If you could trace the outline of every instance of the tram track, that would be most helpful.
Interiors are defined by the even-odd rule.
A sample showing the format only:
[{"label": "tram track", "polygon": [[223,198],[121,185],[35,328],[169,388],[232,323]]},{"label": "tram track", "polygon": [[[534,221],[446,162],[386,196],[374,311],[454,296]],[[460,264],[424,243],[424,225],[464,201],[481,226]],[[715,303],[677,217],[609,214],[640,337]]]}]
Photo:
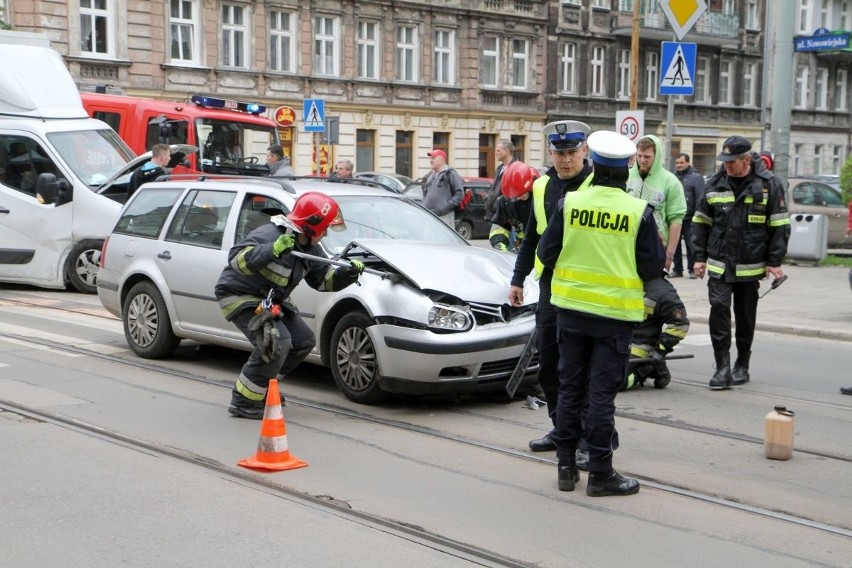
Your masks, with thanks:
[{"label": "tram track", "polygon": [[[334,405],[304,399],[287,395],[287,405],[299,406],[348,418],[474,447],[527,461],[556,464],[555,459],[403,421],[376,416]],[[738,511],[847,537],[852,537],[852,530],[780,511],[776,511],[662,482],[632,473],[646,486],[667,493]],[[118,364],[189,380],[230,390],[232,383],[201,375],[163,366],[144,360],[134,360],[115,355],[98,353],[81,347],[55,344],[35,338],[0,332],[0,336],[19,341],[26,341],[42,346],[96,358]],[[753,444],[762,444],[762,440],[740,434],[635,413],[619,411],[619,417]],[[83,429],[132,444],[138,444],[151,451],[160,451],[156,445],[128,438],[117,432],[111,432],[39,410],[0,401],[0,407],[21,413],[29,413],[41,419]],[[186,461],[194,460],[201,466],[221,469],[220,473],[235,474],[232,468],[213,463],[202,457],[169,448],[162,448],[162,453]],[[820,451],[797,448],[796,452],[848,463],[852,462],[852,458]],[[509,564],[492,564],[496,566],[522,566],[500,556],[492,561],[499,562],[509,561]],[[500,418],[476,413],[477,418],[500,421]],[[399,523],[400,530],[418,530],[404,523]],[[246,477],[252,480],[257,479],[238,471],[240,480]],[[294,496],[311,499],[320,499],[294,492]],[[421,538],[445,538],[424,533]],[[393,524],[393,521],[376,518],[376,522]],[[261,484],[277,488],[275,484]],[[369,517],[369,513],[357,513]],[[328,504],[320,500],[320,504]]]}]

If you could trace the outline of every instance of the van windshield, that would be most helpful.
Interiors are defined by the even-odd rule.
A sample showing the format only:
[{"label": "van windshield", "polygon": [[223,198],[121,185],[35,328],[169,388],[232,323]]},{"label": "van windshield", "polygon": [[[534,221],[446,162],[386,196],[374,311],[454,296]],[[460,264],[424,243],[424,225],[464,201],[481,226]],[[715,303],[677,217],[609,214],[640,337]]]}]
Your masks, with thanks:
[{"label": "van windshield", "polygon": [[111,178],[131,161],[135,157],[132,152],[112,129],[99,129],[49,133],[48,137],[52,144],[57,150],[63,160],[79,179],[89,187],[98,187]]}]

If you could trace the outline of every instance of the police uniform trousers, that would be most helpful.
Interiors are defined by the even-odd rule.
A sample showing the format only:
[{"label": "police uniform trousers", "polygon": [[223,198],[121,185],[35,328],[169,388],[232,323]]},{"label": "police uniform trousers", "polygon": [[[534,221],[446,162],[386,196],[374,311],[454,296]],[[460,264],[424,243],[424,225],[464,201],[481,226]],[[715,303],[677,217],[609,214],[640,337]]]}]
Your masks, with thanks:
[{"label": "police uniform trousers", "polygon": [[231,320],[249,340],[254,347],[247,361],[242,367],[240,380],[244,383],[248,382],[262,389],[265,394],[270,378],[281,378],[295,369],[311,351],[315,345],[315,336],[299,315],[290,310],[283,309],[280,317],[273,322],[280,336],[280,353],[278,358],[267,363],[262,360],[257,346],[258,332],[249,330],[248,324],[255,315],[254,310],[244,309]]},{"label": "police uniform trousers", "polygon": [[756,321],[759,281],[733,282],[727,282],[721,279],[709,277],[708,282],[708,295],[710,306],[710,313],[708,321],[713,349],[715,353],[729,353],[731,345],[731,305],[733,296],[733,306],[736,323],[735,337],[738,353],[745,353],[751,351]]},{"label": "police uniform trousers", "polygon": [[556,411],[558,404],[558,396],[559,378],[558,373],[559,351],[557,331],[557,318],[556,309],[550,302],[551,294],[550,290],[551,282],[550,274],[546,274],[539,281],[539,298],[536,311],[537,343],[539,362],[538,380],[544,394],[549,416],[555,429],[556,425]]},{"label": "police uniform trousers", "polygon": [[558,326],[559,360],[559,378],[556,434],[553,438],[557,446],[557,458],[563,463],[571,460],[583,437],[589,450],[589,473],[607,473],[611,471],[613,450],[618,447],[618,435],[614,425],[615,398],[625,377],[630,353],[630,345],[634,323],[598,317],[556,307]]}]

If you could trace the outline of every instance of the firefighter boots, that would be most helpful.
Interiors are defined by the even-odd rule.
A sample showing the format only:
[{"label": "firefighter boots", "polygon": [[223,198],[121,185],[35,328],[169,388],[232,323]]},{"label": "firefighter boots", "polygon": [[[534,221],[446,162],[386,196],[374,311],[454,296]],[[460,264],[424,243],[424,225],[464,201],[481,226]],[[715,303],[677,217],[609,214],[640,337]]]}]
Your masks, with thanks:
[{"label": "firefighter boots", "polygon": [[590,473],[588,478],[586,490],[587,495],[592,497],[630,495],[637,493],[640,487],[639,482],[635,479],[623,476],[614,470],[607,473]]},{"label": "firefighter boots", "polygon": [[256,420],[261,420],[264,418],[265,404],[265,400],[253,401],[245,397],[236,390],[232,390],[232,399],[228,411],[232,416]]},{"label": "firefighter boots", "polygon": [[732,372],[732,385],[742,385],[748,383],[750,379],[749,371],[748,371],[751,352],[747,351],[738,353],[738,356]]},{"label": "firefighter boots", "polygon": [[730,366],[730,355],[727,353],[715,352],[716,366],[716,371],[709,382],[710,389],[715,390],[720,390],[730,388],[733,382],[733,379]]},{"label": "firefighter boots", "polygon": [[558,467],[558,489],[561,491],[574,491],[576,485],[579,481],[579,472],[573,459],[565,461],[560,460]]}]

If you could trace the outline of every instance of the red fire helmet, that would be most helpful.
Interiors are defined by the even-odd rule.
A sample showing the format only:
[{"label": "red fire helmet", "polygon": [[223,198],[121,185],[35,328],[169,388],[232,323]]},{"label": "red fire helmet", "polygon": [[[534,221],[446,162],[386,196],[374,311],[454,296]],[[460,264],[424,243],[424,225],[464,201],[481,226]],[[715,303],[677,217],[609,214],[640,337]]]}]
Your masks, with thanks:
[{"label": "red fire helmet", "polygon": [[345,229],[345,224],[338,203],[330,197],[320,192],[307,192],[298,198],[292,210],[287,216],[290,221],[305,235],[309,237],[316,237],[321,235],[328,229],[339,231]]}]

